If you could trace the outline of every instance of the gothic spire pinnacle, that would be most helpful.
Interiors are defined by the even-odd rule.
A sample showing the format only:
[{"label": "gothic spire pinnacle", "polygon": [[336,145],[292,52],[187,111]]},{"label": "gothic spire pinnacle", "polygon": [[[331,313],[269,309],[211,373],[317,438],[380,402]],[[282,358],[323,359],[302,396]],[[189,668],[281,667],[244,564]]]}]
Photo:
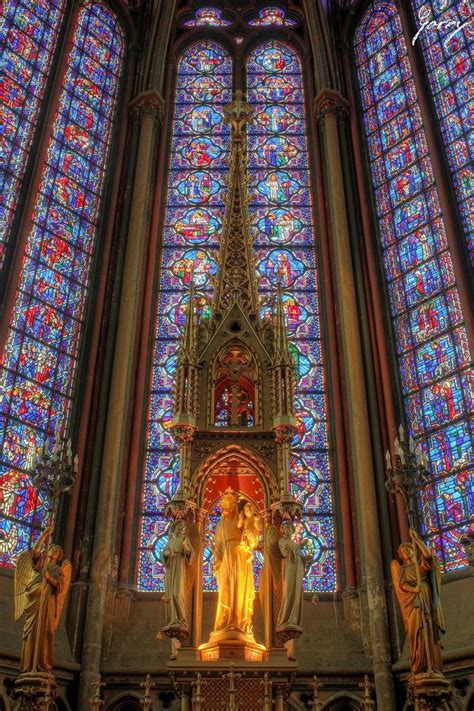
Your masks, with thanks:
[{"label": "gothic spire pinnacle", "polygon": [[252,121],[252,109],[244,99],[241,91],[236,91],[232,102],[224,107],[225,121],[231,125],[231,143],[228,180],[228,190],[226,200],[224,221],[219,258],[219,269],[216,281],[216,290],[215,313],[227,310],[236,299],[247,314],[258,313],[258,303],[257,281],[250,234],[248,210],[246,137],[246,125]]},{"label": "gothic spire pinnacle", "polygon": [[194,281],[194,274],[192,274],[189,289],[188,306],[187,306],[185,326],[180,340],[178,352],[178,363],[185,363],[192,364],[196,362],[196,317],[194,309],[194,298],[195,294]]},{"label": "gothic spire pinnacle", "polygon": [[281,282],[278,280],[276,296],[275,332],[274,341],[274,363],[292,366],[292,357],[289,349],[289,345],[287,327],[283,304],[283,298],[281,286]]}]

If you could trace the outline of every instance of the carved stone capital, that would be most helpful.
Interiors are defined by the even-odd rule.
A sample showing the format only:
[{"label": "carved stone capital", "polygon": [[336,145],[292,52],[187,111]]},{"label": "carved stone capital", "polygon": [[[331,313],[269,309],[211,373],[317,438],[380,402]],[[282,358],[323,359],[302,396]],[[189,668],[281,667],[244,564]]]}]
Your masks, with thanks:
[{"label": "carved stone capital", "polygon": [[172,426],[172,436],[178,447],[182,447],[183,446],[191,443],[194,438],[195,433],[197,429],[196,425],[186,424],[177,424]]},{"label": "carved stone capital", "polygon": [[174,520],[181,520],[187,523],[195,522],[196,504],[188,498],[185,491],[181,489],[178,489],[173,497],[169,502],[165,509],[165,516]]},{"label": "carved stone capital", "polygon": [[322,89],[315,99],[314,108],[315,117],[318,122],[323,121],[328,114],[334,114],[339,121],[345,120],[349,114],[350,103],[337,91],[330,89]]},{"label": "carved stone capital", "polygon": [[296,426],[289,424],[281,425],[271,428],[275,436],[275,440],[277,444],[290,444],[294,437],[297,430]]},{"label": "carved stone capital", "polygon": [[286,521],[294,522],[300,520],[302,515],[302,504],[294,499],[288,493],[281,496],[280,500],[271,506],[273,517],[273,521],[277,526]]},{"label": "carved stone capital", "polygon": [[130,103],[129,106],[131,116],[140,123],[145,116],[153,118],[154,123],[161,122],[164,114],[164,101],[160,94],[155,89],[139,93]]}]

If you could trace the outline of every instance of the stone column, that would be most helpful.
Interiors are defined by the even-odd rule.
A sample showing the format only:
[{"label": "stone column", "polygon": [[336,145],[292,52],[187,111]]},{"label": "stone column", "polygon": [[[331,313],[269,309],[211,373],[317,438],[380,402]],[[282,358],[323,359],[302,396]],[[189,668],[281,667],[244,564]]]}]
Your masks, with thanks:
[{"label": "stone column", "polygon": [[128,421],[134,361],[135,343],[140,300],[142,270],[145,248],[147,210],[158,119],[162,114],[163,101],[156,91],[149,91],[141,94],[132,101],[130,107],[133,114],[141,120],[141,126],[123,276],[110,391],[98,501],[82,655],[82,666],[77,711],[87,711],[90,686],[99,673],[108,578],[112,568],[119,492],[123,468],[123,451]]},{"label": "stone column", "polygon": [[[273,578],[269,562],[269,555],[266,542],[267,538],[266,534],[268,526],[272,523],[272,513],[271,509],[267,509],[262,513],[264,529],[264,571],[263,582],[264,588],[263,592],[264,598],[263,610],[264,624],[264,644],[267,651],[274,647],[273,596]],[[259,579],[262,581],[262,577]]]},{"label": "stone column", "polygon": [[181,697],[181,711],[191,711],[191,703],[189,695],[185,693],[183,693]]},{"label": "stone column", "polygon": [[352,262],[338,130],[338,123],[348,116],[348,103],[337,91],[325,89],[316,97],[315,106],[316,118],[320,125],[324,167],[327,176],[329,211],[335,267],[337,302],[343,351],[346,395],[349,412],[349,424],[363,569],[367,592],[374,673],[378,705],[386,711],[395,710],[386,601],[376,493],[372,456],[363,359]]},{"label": "stone column", "polygon": [[202,621],[202,597],[203,593],[202,588],[203,556],[203,550],[205,535],[206,509],[198,509],[196,516],[196,522],[198,526],[200,535],[200,545],[193,594],[193,608],[192,631],[192,637],[191,642],[193,647],[197,648],[201,645]]}]

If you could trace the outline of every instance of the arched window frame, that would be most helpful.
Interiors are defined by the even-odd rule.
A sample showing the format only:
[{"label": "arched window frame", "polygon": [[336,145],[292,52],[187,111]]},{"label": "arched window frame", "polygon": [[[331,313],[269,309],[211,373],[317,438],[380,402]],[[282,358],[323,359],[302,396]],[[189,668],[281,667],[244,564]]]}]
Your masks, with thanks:
[{"label": "arched window frame", "polygon": [[[248,41],[238,36],[238,43],[233,43],[226,32],[226,28],[212,29],[194,28],[177,42],[174,49],[176,61],[187,48],[197,41],[209,39],[222,45],[238,59],[233,75],[245,87],[245,57],[258,45],[269,39],[276,38],[291,45],[302,64],[302,80],[305,87],[305,95],[307,148],[310,171],[315,174],[314,166],[317,159],[316,141],[311,119],[312,109],[310,98],[314,96],[311,73],[307,64],[305,46],[299,37],[286,27],[282,32],[278,27],[260,28],[257,38],[256,33],[251,34]],[[345,536],[344,561],[351,560],[350,570],[343,569],[339,562],[342,557],[341,550],[343,546],[340,523],[341,514],[339,509],[337,486],[342,481],[347,492],[347,475],[344,458],[340,450],[336,456],[336,440],[342,436],[342,425],[330,407],[331,439],[333,514],[335,533],[335,547],[332,552],[336,561],[337,590],[343,581],[350,585],[354,584],[353,545],[352,535]],[[337,383],[335,390],[339,393],[339,373],[334,354],[336,347],[335,325],[329,312],[332,308],[331,298],[322,294],[321,303],[321,328],[326,360],[326,375],[330,399],[332,387],[330,383]],[[156,260],[153,282],[153,295],[152,300],[156,299],[158,277],[160,273],[161,247],[163,236],[163,228],[160,217],[166,205],[166,174],[164,170],[157,191],[154,215],[152,258]],[[151,336],[142,338],[142,344],[146,345],[147,353],[140,358],[140,389],[143,388],[144,396],[135,410],[135,436],[146,439],[146,424],[142,413],[148,411],[147,401],[151,366]],[[138,578],[138,556],[134,553],[138,548],[139,533],[135,530],[130,536],[126,536],[120,578],[124,582],[133,579],[136,585]],[[129,483],[127,494],[127,518],[130,525],[137,529],[137,520],[142,514],[142,486],[140,479]],[[321,208],[320,197],[322,189],[319,175],[312,185],[312,215],[315,228],[316,242],[325,240],[325,233],[318,236],[319,226],[316,217],[316,204]],[[320,260],[319,280],[328,285],[329,262],[328,248],[315,244]],[[170,109],[174,104],[176,80],[174,66],[169,66],[166,106]],[[163,132],[161,153],[168,157],[171,144],[172,116],[171,112],[164,118],[169,130]],[[143,475],[144,446],[133,451],[133,466]],[[144,330],[154,318],[154,306],[149,304],[143,318]],[[177,461],[168,463],[176,474]],[[331,332],[332,339],[328,344],[327,331]],[[152,283],[148,275],[148,284]],[[330,350],[334,357],[329,357]]]},{"label": "arched window frame", "polygon": [[[67,423],[63,421],[59,430],[62,437],[71,435],[77,444],[77,452],[81,456],[84,450],[87,425],[87,415],[91,406],[92,381],[82,389],[78,385],[85,380],[87,368],[94,367],[94,356],[97,352],[96,334],[100,326],[100,318],[94,318],[104,306],[103,284],[107,275],[102,267],[102,257],[110,255],[111,234],[114,216],[109,207],[116,202],[116,189],[119,177],[111,172],[112,165],[120,165],[120,155],[123,148],[123,128],[120,151],[116,151],[119,137],[120,99],[126,88],[127,39],[133,37],[135,31],[129,12],[118,2],[103,0],[100,4],[113,20],[116,31],[120,33],[121,47],[118,52],[115,95],[109,109],[110,122],[105,132],[106,142],[98,175],[98,186],[96,191],[94,228],[89,237],[92,245],[87,270],[89,276],[85,300],[83,294],[79,311],[80,327],[76,337],[80,345],[74,345],[74,358],[76,365],[69,373],[70,383],[68,392]],[[1,341],[7,338],[10,330],[10,316],[14,308],[18,285],[29,239],[34,228],[33,211],[40,198],[40,186],[45,186],[53,195],[53,187],[59,185],[54,177],[46,182],[47,156],[52,161],[55,155],[52,148],[54,131],[59,131],[60,113],[60,99],[64,96],[63,115],[68,115],[71,103],[67,96],[65,80],[72,65],[73,52],[77,51],[82,61],[88,50],[81,50],[81,36],[78,22],[82,11],[87,12],[89,3],[81,4],[67,3],[64,21],[64,32],[57,44],[55,54],[57,65],[52,63],[50,79],[54,84],[51,96],[45,95],[41,115],[43,119],[36,128],[40,138],[25,200],[18,207],[22,222],[16,245],[16,252],[11,264],[7,293],[1,323]],[[70,551],[80,485],[77,481],[70,507],[67,530],[61,524],[60,536],[65,536],[66,551]],[[40,518],[34,515],[30,529],[30,540],[37,536]],[[71,243],[77,253],[85,244],[84,240]],[[62,129],[56,136],[65,145],[68,140]],[[108,100],[102,98],[99,110],[101,117]],[[47,434],[52,441],[52,431],[47,424]],[[0,522],[6,523],[10,518],[1,516]],[[80,280],[82,273],[80,267],[76,277]],[[97,140],[97,126],[93,133]],[[82,408],[77,408],[80,400]]]},{"label": "arched window frame", "polygon": [[[461,329],[468,319],[470,314],[463,261],[460,257],[460,247],[452,212],[453,206],[447,195],[452,185],[447,165],[441,162],[437,154],[439,150],[438,135],[432,128],[434,109],[430,101],[429,88],[420,76],[416,53],[410,42],[418,29],[411,22],[404,9],[396,2],[380,0],[378,3],[366,3],[351,24],[350,34],[351,38],[350,59],[353,85],[358,88],[360,80],[356,70],[356,54],[354,48],[355,38],[359,29],[365,21],[366,14],[377,5],[393,5],[396,9],[401,25],[401,37],[406,46],[407,56],[411,72],[409,78],[412,82],[418,103],[427,146],[427,156],[431,163],[435,189],[439,191],[440,220],[444,220],[447,244],[445,252],[451,258],[454,275],[454,286],[458,291],[460,307],[464,318],[460,320]],[[440,521],[440,516],[435,499],[438,484],[449,479],[451,473],[445,476],[435,477],[434,487],[428,486],[420,496],[418,516],[423,532],[427,534],[425,515],[433,521]],[[409,424],[409,420],[403,403],[402,382],[398,367],[396,354],[392,352],[390,366],[392,370],[392,394],[395,394],[396,409],[398,416]],[[379,284],[386,284],[386,279],[383,254],[377,225],[371,216],[371,228],[378,264]],[[446,572],[458,571],[461,564],[450,565],[446,557],[446,549],[436,541],[436,533],[449,531],[449,524],[443,525],[439,522],[437,527],[432,525],[430,539],[434,539],[436,550],[442,559]],[[382,298],[385,314],[385,334],[390,342],[397,343],[394,319],[391,313],[387,288],[383,288]],[[357,119],[357,129],[356,152],[360,148],[367,164],[371,156],[363,122]],[[371,169],[364,170],[364,185],[370,200],[372,216],[377,214],[377,203],[374,197]],[[361,116],[362,102],[358,89],[353,92],[357,117]],[[464,556],[459,540],[456,542],[458,557],[455,561],[461,560]],[[425,428],[428,434],[418,433],[418,442],[430,436],[430,428]],[[465,363],[453,373],[465,372],[468,365]],[[448,336],[458,324],[456,322],[448,332]],[[465,520],[465,527],[467,532],[468,524]],[[426,446],[423,442],[423,448],[426,453]],[[421,392],[422,386],[416,392]]]}]

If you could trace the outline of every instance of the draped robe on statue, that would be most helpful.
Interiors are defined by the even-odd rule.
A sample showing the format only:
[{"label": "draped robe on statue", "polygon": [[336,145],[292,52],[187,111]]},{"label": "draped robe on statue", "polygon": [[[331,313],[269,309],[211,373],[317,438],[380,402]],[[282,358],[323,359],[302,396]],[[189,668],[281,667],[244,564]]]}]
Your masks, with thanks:
[{"label": "draped robe on statue", "polygon": [[[44,554],[40,555],[33,554],[34,573],[26,589],[27,602],[25,610],[25,622],[23,632],[23,644],[20,663],[20,671],[25,672],[33,670],[44,671],[49,671],[53,668],[54,636],[56,625],[58,597],[62,590],[64,575],[60,566],[56,562],[47,564],[44,576],[42,570]],[[35,661],[35,648],[37,648],[37,655]]]},{"label": "draped robe on statue", "polygon": [[302,620],[303,588],[303,581],[305,573],[305,567],[299,544],[292,541],[291,538],[283,537],[278,541],[279,548],[282,558],[282,602],[277,621],[277,629],[297,628],[301,628]]},{"label": "draped robe on statue", "polygon": [[246,632],[251,632],[253,601],[255,597],[252,564],[248,558],[248,554],[241,547],[241,534],[236,517],[227,516],[223,513],[223,517],[219,522],[216,529],[214,554],[216,574],[218,589],[218,600],[215,624],[215,631],[230,627],[234,627]]},{"label": "draped robe on statue", "polygon": [[399,548],[400,555],[404,560],[404,565],[400,566],[397,561],[392,561],[392,574],[404,621],[409,641],[411,665],[412,673],[423,673],[428,671],[430,664],[432,671],[442,672],[442,651],[440,640],[445,628],[443,611],[440,600],[441,575],[438,560],[417,536],[416,543],[418,560],[419,580],[412,555],[413,545],[409,544],[402,544]]}]

